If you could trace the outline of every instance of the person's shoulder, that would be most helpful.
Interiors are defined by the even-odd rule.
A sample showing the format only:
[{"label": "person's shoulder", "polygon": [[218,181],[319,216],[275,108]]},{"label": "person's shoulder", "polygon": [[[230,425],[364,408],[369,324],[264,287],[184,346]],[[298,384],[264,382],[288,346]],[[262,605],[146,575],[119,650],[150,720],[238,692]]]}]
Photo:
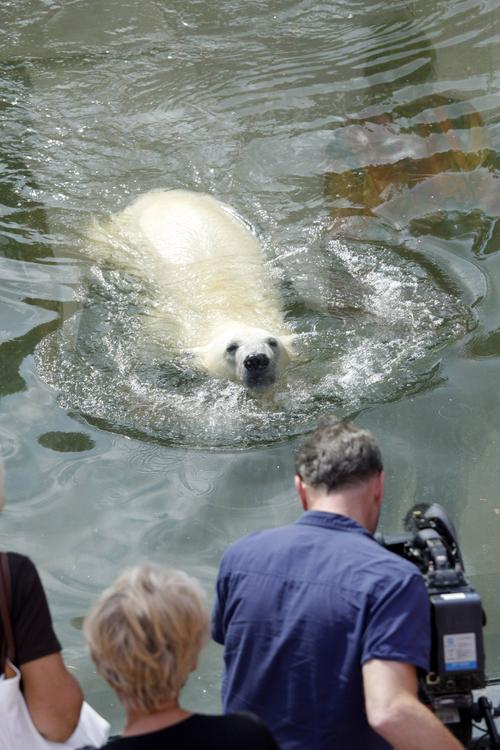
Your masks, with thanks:
[{"label": "person's shoulder", "polygon": [[[247,711],[243,711],[233,714],[229,714],[228,717],[232,717],[234,721],[238,721],[245,736],[249,744],[260,742],[262,747],[268,748],[268,750],[280,750],[274,736],[266,723],[256,715]],[[258,744],[253,744],[252,747],[258,747]]]},{"label": "person's shoulder", "polygon": [[417,566],[413,563],[399,555],[377,544],[378,549],[376,552],[377,559],[372,561],[370,568],[378,583],[374,588],[378,590],[382,587],[387,589],[395,587],[399,588],[408,586],[416,593],[418,589],[425,590],[425,584],[421,573]]},{"label": "person's shoulder", "polygon": [[384,567],[389,571],[393,571],[398,574],[405,573],[408,575],[414,575],[419,576],[421,575],[416,565],[403,557],[380,545],[378,545],[381,551],[380,560]]},{"label": "person's shoulder", "polygon": [[[270,742],[269,747],[275,747],[273,735],[267,725],[256,715],[250,712],[244,711],[220,715],[214,715],[196,714],[192,717],[197,723],[200,729],[204,724],[207,731],[213,731],[217,733],[220,738],[225,737],[231,738],[232,742],[239,738],[245,742],[244,747],[250,746],[252,741],[265,740]],[[268,746],[267,742],[264,747]]]},{"label": "person's shoulder", "polygon": [[12,577],[19,575],[23,577],[23,578],[30,574],[36,576],[37,574],[36,567],[30,558],[20,553],[9,551],[7,554],[9,569]]},{"label": "person's shoulder", "polygon": [[275,548],[294,531],[294,524],[285,526],[275,527],[249,533],[233,542],[226,548],[222,556],[221,565],[227,564],[230,562],[237,561],[250,555],[251,557],[255,551],[262,555],[266,549]]},{"label": "person's shoulder", "polygon": [[258,730],[267,729],[267,724],[255,714],[249,711],[238,711],[238,712],[226,714],[225,717],[236,725],[239,724],[247,728],[251,728]]}]

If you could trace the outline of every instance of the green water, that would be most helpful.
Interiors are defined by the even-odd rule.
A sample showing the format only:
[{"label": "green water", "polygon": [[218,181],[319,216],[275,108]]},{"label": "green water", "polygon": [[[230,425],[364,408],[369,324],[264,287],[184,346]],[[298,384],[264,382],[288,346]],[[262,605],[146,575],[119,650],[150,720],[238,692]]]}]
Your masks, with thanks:
[{"label": "green water", "polygon": [[[120,728],[121,710],[89,664],[78,625],[96,594],[126,566],[151,560],[184,568],[201,579],[210,599],[220,554],[231,541],[250,530],[292,522],[300,512],[292,484],[294,449],[322,412],[352,416],[375,433],[382,447],[389,480],[381,527],[385,533],[398,532],[407,509],[415,502],[440,501],[457,525],[468,572],[487,610],[486,646],[488,675],[500,677],[499,486],[500,269],[498,219],[500,12],[493,1],[349,2],[158,2],[150,0],[2,3],[0,10],[0,112],[2,119],[0,190],[0,454],[6,463],[8,503],[0,522],[0,543],[30,555],[39,566],[66,657],[84,686],[88,699]],[[135,195],[156,188],[182,187],[209,192],[234,206],[262,238],[268,269],[281,289],[287,318],[298,335],[302,357],[290,373],[289,384],[272,406],[249,400],[239,388],[200,375],[154,355],[141,333],[141,320],[155,291],[120,268],[98,266],[87,251],[90,220],[123,208]],[[202,711],[217,710],[221,652],[212,644],[185,690],[185,705]]]}]

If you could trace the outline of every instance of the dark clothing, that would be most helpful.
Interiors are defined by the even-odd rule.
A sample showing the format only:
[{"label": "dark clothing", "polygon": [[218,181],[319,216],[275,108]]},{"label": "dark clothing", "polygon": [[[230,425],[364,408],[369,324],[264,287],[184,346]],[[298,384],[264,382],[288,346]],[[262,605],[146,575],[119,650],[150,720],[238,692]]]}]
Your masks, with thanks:
[{"label": "dark clothing", "polygon": [[103,747],[107,750],[280,750],[270,731],[260,719],[247,713],[219,716],[194,714],[188,718],[167,728],[145,734],[111,740]]},{"label": "dark clothing", "polygon": [[[11,619],[15,642],[16,654],[15,659],[16,665],[20,666],[27,662],[61,651],[61,646],[54,632],[46,596],[36,569],[30,559],[17,553],[9,552],[8,558],[11,580]],[[0,618],[0,644],[3,644],[3,626]]]},{"label": "dark clothing", "polygon": [[390,747],[368,724],[364,703],[361,665],[372,659],[392,660],[427,668],[430,644],[429,603],[422,577],[415,566],[380,546],[365,528],[347,516],[319,511],[308,511],[293,525],[252,534],[236,542],[224,553],[217,582],[212,629],[214,639],[225,646],[222,697],[224,711],[250,710],[254,712],[267,723],[284,750],[386,750]]}]

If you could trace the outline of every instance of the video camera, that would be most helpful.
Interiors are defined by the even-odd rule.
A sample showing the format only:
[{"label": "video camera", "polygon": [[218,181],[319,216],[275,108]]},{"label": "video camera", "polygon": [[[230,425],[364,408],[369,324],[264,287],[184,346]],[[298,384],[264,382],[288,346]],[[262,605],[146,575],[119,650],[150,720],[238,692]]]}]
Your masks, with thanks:
[{"label": "video camera", "polygon": [[[420,696],[466,747],[500,749],[500,740],[493,717],[500,715],[500,709],[495,709],[484,695],[475,702],[472,690],[486,688],[483,630],[486,620],[479,596],[465,576],[464,566],[454,525],[441,505],[435,503],[430,505],[418,504],[411,509],[404,519],[405,533],[391,536],[377,535],[377,539],[384,547],[414,563],[422,573],[430,600],[432,629],[430,667],[428,673],[420,678]],[[484,721],[486,726],[483,738],[471,740],[473,722]]]}]

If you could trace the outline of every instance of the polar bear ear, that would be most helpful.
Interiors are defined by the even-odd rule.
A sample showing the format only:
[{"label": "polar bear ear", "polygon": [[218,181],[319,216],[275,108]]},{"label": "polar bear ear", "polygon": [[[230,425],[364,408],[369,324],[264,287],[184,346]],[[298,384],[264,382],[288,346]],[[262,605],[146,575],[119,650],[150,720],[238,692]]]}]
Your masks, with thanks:
[{"label": "polar bear ear", "polygon": [[285,350],[290,359],[294,359],[298,356],[296,348],[296,343],[298,340],[298,336],[295,334],[290,334],[288,335],[280,336],[279,340],[281,344]]}]

